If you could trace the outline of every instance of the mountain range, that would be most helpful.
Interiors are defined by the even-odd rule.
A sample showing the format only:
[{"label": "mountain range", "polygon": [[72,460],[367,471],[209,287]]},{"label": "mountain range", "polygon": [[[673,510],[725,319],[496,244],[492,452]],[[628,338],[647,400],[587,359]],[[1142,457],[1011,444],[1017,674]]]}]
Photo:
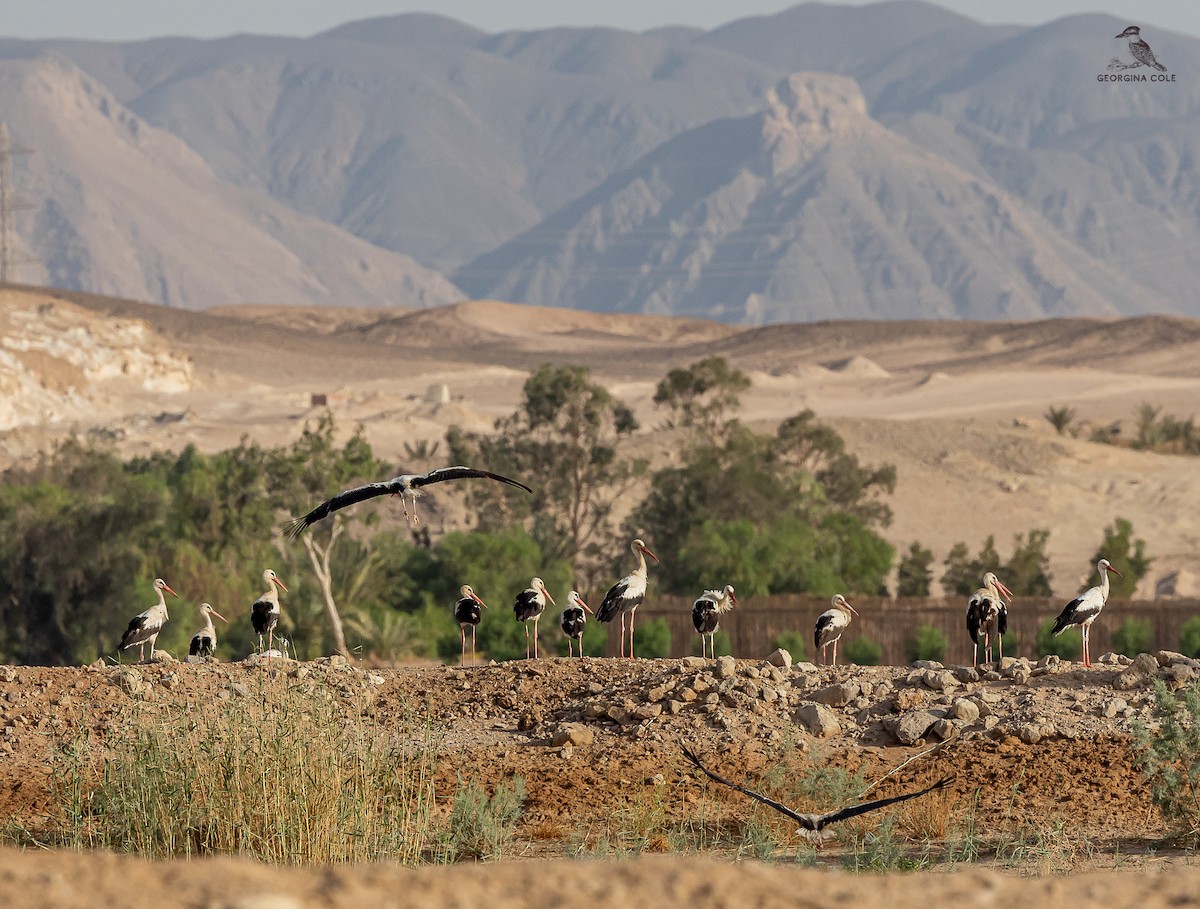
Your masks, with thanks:
[{"label": "mountain range", "polygon": [[173,38],[127,43],[0,40],[0,109],[15,142],[34,150],[16,159],[16,187],[31,207],[16,218],[21,242],[38,264],[22,266],[21,279],[192,308],[244,302],[424,307],[470,297],[604,311],[692,315],[748,323],[846,318],[1012,318],[1159,313],[1199,315],[1200,176],[1200,82],[1185,64],[1200,56],[1200,39],[1147,29],[1143,34],[1174,81],[1099,81],[1111,59],[1133,62],[1117,34],[1129,23],[1102,15],[1071,16],[1039,27],[985,25],[918,0],[856,7],[810,3],[710,30],[667,28],[639,34],[600,27],[488,34],[442,16],[406,15],[356,22],[306,39],[245,35],[207,41]]}]

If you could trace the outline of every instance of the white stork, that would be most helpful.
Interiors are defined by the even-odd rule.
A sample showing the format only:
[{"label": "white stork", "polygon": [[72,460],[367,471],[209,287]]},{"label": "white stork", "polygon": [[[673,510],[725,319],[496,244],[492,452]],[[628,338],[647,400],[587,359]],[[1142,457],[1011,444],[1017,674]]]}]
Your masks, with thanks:
[{"label": "white stork", "polygon": [[457,601],[454,607],[454,619],[460,626],[460,633],[462,645],[462,652],[460,665],[465,665],[465,633],[466,627],[470,626],[472,630],[472,660],[474,665],[475,659],[476,627],[481,620],[482,608],[486,608],[486,604],[474,592],[470,585],[462,585],[460,589],[461,598]]},{"label": "white stork", "polygon": [[651,556],[656,562],[660,561],[641,539],[635,539],[630,544],[632,552],[639,562],[634,570],[611,587],[606,594],[596,614],[598,621],[605,623],[610,622],[619,615],[621,620],[621,656],[624,656],[625,628],[625,614],[629,613],[629,657],[634,658],[634,616],[637,608],[643,602],[647,587],[647,566],[645,555]]},{"label": "white stork", "polygon": [[[436,469],[421,475],[401,475],[386,481],[372,483],[346,490],[324,502],[302,517],[285,525],[286,535],[291,539],[296,539],[311,525],[323,519],[333,512],[371,498],[386,495],[400,496],[405,516],[411,523],[419,523],[416,506],[421,487],[445,481],[472,478],[486,478],[513,486],[531,493],[531,489],[522,483],[491,472],[459,466]],[[413,507],[410,516],[405,499],[411,500]]]},{"label": "white stork", "polygon": [[585,612],[595,615],[591,609],[583,600],[577,591],[573,590],[569,592],[567,605],[560,614],[560,627],[568,640],[569,656],[573,655],[573,641],[579,641],[579,657],[583,658],[582,643],[582,637],[587,621]]},{"label": "white stork", "polygon": [[1100,584],[1087,590],[1067,604],[1056,619],[1053,628],[1053,635],[1059,635],[1068,628],[1077,625],[1081,626],[1084,667],[1090,667],[1089,632],[1090,627],[1102,610],[1108,597],[1110,588],[1108,573],[1122,575],[1106,559],[1102,559],[1096,564],[1100,577]]},{"label": "white stork", "polygon": [[532,619],[534,624],[533,645],[533,657],[538,658],[538,621],[545,608],[547,599],[553,604],[557,605],[541,578],[533,577],[530,587],[517,594],[514,603],[514,611],[517,621],[524,623],[527,643],[526,652],[526,658],[530,659],[530,648],[529,623]]},{"label": "white stork", "polygon": [[273,632],[279,621],[281,614],[281,609],[276,585],[286,593],[288,588],[279,579],[274,571],[268,568],[263,573],[262,577],[267,589],[252,604],[250,609],[252,626],[259,638],[259,653],[263,652],[263,636],[267,635],[268,641],[266,656],[270,656],[273,650]]},{"label": "white stork", "polygon": [[833,665],[836,666],[837,652],[837,643],[846,627],[850,624],[853,616],[859,615],[841,594],[835,594],[831,601],[832,608],[820,614],[816,623],[814,635],[815,648],[822,651],[822,658],[827,660],[827,647],[833,644]]},{"label": "white stork", "polygon": [[139,644],[139,660],[145,662],[144,646],[149,643],[151,651],[150,658],[153,662],[155,641],[169,617],[163,590],[179,597],[162,578],[156,578],[153,583],[158,599],[158,603],[133,618],[123,635],[119,647],[120,651],[127,649],[135,644]]},{"label": "white stork", "polygon": [[190,642],[188,662],[201,662],[204,658],[215,656],[216,634],[212,620],[213,616],[227,623],[226,619],[218,613],[208,602],[200,603],[199,610],[204,621],[204,627],[193,636]]},{"label": "white stork", "polygon": [[978,666],[978,649],[980,633],[984,636],[985,663],[991,661],[991,643],[993,633],[997,640],[999,653],[997,659],[1003,658],[1002,637],[1007,630],[1007,607],[1002,596],[1012,599],[1012,592],[990,571],[983,575],[983,586],[975,591],[968,600],[966,615],[967,629],[974,643],[973,656],[973,666]]},{"label": "white stork", "polygon": [[[737,602],[733,585],[726,585],[723,590],[706,590],[694,602],[692,610],[692,619],[695,630],[701,636],[702,648],[702,655],[715,657],[715,642],[713,637],[718,629],[721,615],[736,606]],[[705,637],[708,641],[708,652],[705,652]]]},{"label": "white stork", "polygon": [[789,817],[800,825],[799,832],[802,837],[819,847],[822,841],[833,835],[833,831],[826,829],[829,825],[900,802],[919,797],[946,787],[953,781],[953,777],[947,777],[922,790],[867,802],[824,814],[800,813],[760,793],[750,790],[716,774],[704,767],[696,755],[685,747],[683,753],[686,759],[711,779],[762,803]]}]

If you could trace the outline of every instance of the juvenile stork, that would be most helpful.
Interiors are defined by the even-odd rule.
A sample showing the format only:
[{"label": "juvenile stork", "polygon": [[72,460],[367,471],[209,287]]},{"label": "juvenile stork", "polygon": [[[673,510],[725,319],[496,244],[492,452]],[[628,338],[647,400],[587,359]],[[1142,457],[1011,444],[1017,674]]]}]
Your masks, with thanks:
[{"label": "juvenile stork", "polygon": [[621,620],[621,656],[624,656],[625,628],[625,614],[629,613],[629,657],[634,658],[634,616],[637,608],[643,602],[647,587],[647,564],[644,556],[648,555],[656,561],[660,561],[641,539],[634,539],[630,545],[638,564],[632,572],[620,580],[608,590],[596,614],[598,621],[607,624],[619,615]]},{"label": "juvenile stork", "polygon": [[460,598],[454,606],[454,619],[460,626],[460,633],[462,644],[462,653],[460,665],[465,665],[465,655],[466,649],[465,634],[466,628],[470,625],[472,632],[472,663],[475,664],[476,627],[481,620],[482,610],[487,605],[474,592],[470,585],[463,585],[460,589]]},{"label": "juvenile stork", "polygon": [[533,657],[538,658],[538,621],[544,611],[547,599],[553,604],[557,605],[541,578],[533,577],[530,586],[517,595],[514,602],[514,611],[516,619],[525,624],[526,642],[526,658],[530,659],[530,646],[529,623],[531,619],[534,625],[533,644]]},{"label": "juvenile stork", "polygon": [[836,667],[837,653],[837,643],[854,616],[859,615],[841,594],[835,594],[831,601],[832,608],[820,614],[816,623],[814,635],[815,648],[822,651],[822,657],[828,666],[827,651],[828,645],[833,644],[833,663]]},{"label": "juvenile stork", "polygon": [[800,835],[818,847],[826,839],[832,836],[834,831],[826,829],[829,825],[900,802],[919,797],[946,787],[953,781],[953,777],[944,778],[924,789],[887,798],[874,800],[824,814],[800,813],[762,794],[744,787],[716,774],[704,767],[696,755],[687,748],[682,748],[685,758],[709,778],[776,810],[798,823]]},{"label": "juvenile stork", "polygon": [[191,638],[189,649],[189,662],[200,662],[205,658],[214,656],[216,645],[216,632],[212,620],[214,616],[222,621],[228,623],[208,602],[200,603],[199,610],[204,621],[204,627]]},{"label": "juvenile stork", "polygon": [[981,631],[984,638],[984,653],[985,663],[991,662],[991,649],[992,635],[996,638],[998,649],[997,659],[1003,658],[1002,638],[1007,629],[1007,608],[1003,596],[1012,599],[1012,592],[990,571],[983,575],[983,586],[975,591],[968,600],[966,612],[966,625],[973,642],[973,666],[978,667],[978,650]]},{"label": "juvenile stork", "polygon": [[1077,625],[1081,626],[1084,667],[1090,667],[1089,629],[1104,607],[1110,591],[1109,572],[1121,577],[1121,573],[1105,559],[1101,559],[1096,565],[1100,576],[1100,584],[1087,590],[1067,604],[1056,619],[1053,628],[1053,634],[1057,636],[1070,627]]},{"label": "juvenile stork", "polygon": [[[713,637],[718,629],[721,615],[737,605],[733,585],[726,585],[723,590],[706,590],[694,602],[692,610],[692,619],[695,630],[701,636],[702,648],[702,656],[711,656],[715,658],[715,642]],[[705,641],[706,637],[708,644],[706,652]]]},{"label": "juvenile stork", "polygon": [[560,627],[568,640],[569,656],[573,656],[573,642],[579,641],[579,657],[583,658],[582,643],[582,637],[587,621],[585,612],[595,615],[590,608],[582,599],[577,591],[573,590],[569,593],[567,606],[563,609],[560,615]]},{"label": "juvenile stork", "polygon": [[[496,481],[531,492],[529,487],[515,480],[487,471],[460,466],[437,469],[421,475],[401,475],[386,481],[372,483],[346,490],[322,503],[302,517],[287,524],[284,529],[289,539],[296,539],[311,525],[323,519],[333,512],[371,498],[386,495],[399,496],[406,519],[411,523],[419,523],[416,505],[417,498],[422,495],[422,487],[445,481],[473,478],[484,478]],[[410,515],[406,501],[411,501],[413,507]]]},{"label": "juvenile stork", "polygon": [[287,593],[287,588],[278,578],[275,572],[268,568],[263,573],[262,577],[267,589],[252,604],[250,609],[252,626],[259,638],[259,652],[263,653],[263,636],[266,635],[268,639],[266,654],[269,658],[274,648],[273,641],[273,634],[282,613],[276,586]]},{"label": "juvenile stork", "polygon": [[135,644],[139,645],[139,661],[145,662],[144,645],[149,642],[151,652],[150,657],[153,662],[155,641],[169,617],[163,590],[179,597],[162,578],[156,578],[153,583],[158,599],[157,603],[132,619],[122,637],[119,647],[122,652]]}]

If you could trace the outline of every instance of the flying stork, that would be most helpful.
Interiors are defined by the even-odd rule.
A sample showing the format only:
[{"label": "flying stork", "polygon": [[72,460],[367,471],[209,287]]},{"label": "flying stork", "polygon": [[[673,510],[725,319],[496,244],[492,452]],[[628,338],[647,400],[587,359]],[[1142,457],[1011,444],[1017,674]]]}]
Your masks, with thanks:
[{"label": "flying stork", "polygon": [[587,621],[585,612],[595,615],[576,590],[569,592],[567,605],[560,614],[560,627],[568,640],[569,656],[573,655],[573,641],[579,641],[579,657],[583,658],[582,637]]},{"label": "flying stork", "polygon": [[850,624],[853,616],[859,615],[841,594],[835,594],[831,601],[832,608],[819,615],[815,627],[814,638],[815,648],[822,651],[822,658],[827,660],[827,647],[833,644],[833,665],[836,666],[837,652],[837,643],[846,627]]},{"label": "flying stork", "polygon": [[474,592],[470,585],[462,585],[460,589],[461,598],[456,602],[453,613],[455,620],[460,626],[460,633],[462,644],[462,653],[460,665],[465,665],[465,633],[466,627],[470,626],[472,630],[472,662],[475,663],[476,626],[481,622],[482,608],[486,608],[486,604]]},{"label": "flying stork", "polygon": [[[412,523],[419,523],[416,506],[417,498],[422,495],[421,488],[440,482],[472,478],[486,478],[513,486],[531,493],[531,488],[517,481],[491,472],[460,466],[436,469],[424,474],[416,475],[404,474],[385,481],[372,483],[346,490],[324,502],[302,517],[287,524],[284,529],[288,538],[295,540],[311,525],[323,519],[333,512],[368,499],[384,495],[399,496],[406,518]],[[413,508],[410,516],[405,499],[411,500]]]},{"label": "flying stork", "polygon": [[741,786],[708,770],[693,752],[685,747],[682,751],[686,759],[711,779],[752,798],[780,812],[798,823],[800,835],[819,848],[822,841],[832,836],[834,831],[826,829],[829,825],[900,802],[919,797],[946,787],[953,781],[953,777],[947,777],[922,790],[867,802],[824,814],[800,813],[762,794]]},{"label": "flying stork", "polygon": [[214,656],[216,645],[216,633],[212,620],[213,616],[227,623],[226,619],[218,613],[208,602],[200,603],[199,610],[204,621],[204,627],[191,638],[189,649],[189,662],[201,662],[204,658]]},{"label": "flying stork", "polygon": [[1013,595],[1004,584],[1000,582],[994,573],[989,571],[983,575],[983,586],[975,591],[968,600],[966,615],[966,623],[968,631],[974,643],[973,658],[973,666],[978,666],[978,650],[980,633],[983,632],[985,661],[990,663],[992,634],[996,635],[999,652],[997,659],[1003,658],[1002,637],[1007,630],[1007,607],[1002,596],[1006,596],[1011,600]]},{"label": "flying stork", "polygon": [[514,603],[514,612],[516,619],[525,624],[526,642],[526,658],[530,659],[530,648],[529,623],[532,619],[534,624],[533,645],[533,657],[538,658],[538,633],[537,629],[538,621],[545,608],[547,598],[552,604],[557,605],[541,578],[533,577],[530,587],[516,595]]},{"label": "flying stork", "polygon": [[1105,559],[1101,559],[1096,565],[1100,576],[1100,584],[1087,590],[1067,604],[1056,619],[1053,628],[1053,634],[1058,635],[1070,627],[1077,625],[1081,626],[1084,667],[1090,667],[1089,629],[1104,607],[1110,591],[1108,572],[1121,577],[1121,573]]},{"label": "flying stork", "polygon": [[272,569],[267,568],[263,573],[262,577],[267,589],[252,604],[250,609],[252,626],[259,638],[259,653],[263,652],[263,636],[267,635],[268,641],[266,656],[269,658],[273,650],[273,632],[279,621],[281,613],[278,593],[275,589],[276,585],[286,593],[287,588]]},{"label": "flying stork", "polygon": [[[694,602],[692,610],[692,620],[695,630],[701,637],[702,655],[715,657],[715,642],[713,637],[718,629],[721,615],[736,606],[737,602],[733,585],[726,585],[723,590],[706,590]],[[705,638],[707,638],[709,652],[705,653]]]},{"label": "flying stork", "polygon": [[605,623],[610,622],[619,615],[621,620],[621,656],[624,656],[625,628],[625,614],[629,613],[629,657],[634,658],[634,616],[637,608],[643,602],[647,587],[647,566],[645,555],[651,556],[656,562],[660,561],[641,539],[635,539],[630,544],[632,552],[639,562],[634,570],[611,587],[606,594],[596,614],[598,621]]},{"label": "flying stork", "polygon": [[156,578],[153,583],[158,599],[158,603],[141,613],[131,620],[121,639],[119,649],[124,651],[135,644],[139,644],[139,661],[145,662],[144,646],[149,642],[151,653],[150,658],[153,662],[155,641],[169,617],[163,590],[179,597],[162,578]]}]

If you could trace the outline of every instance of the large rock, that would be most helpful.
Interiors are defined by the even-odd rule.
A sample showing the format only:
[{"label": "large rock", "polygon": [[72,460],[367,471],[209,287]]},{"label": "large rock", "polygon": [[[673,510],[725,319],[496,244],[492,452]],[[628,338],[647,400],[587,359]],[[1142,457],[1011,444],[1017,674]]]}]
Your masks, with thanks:
[{"label": "large rock", "polygon": [[950,713],[952,717],[959,720],[968,725],[977,721],[980,716],[980,707],[974,702],[964,698],[959,698],[954,701],[951,707]]},{"label": "large rock", "polygon": [[778,648],[769,655],[765,660],[773,666],[781,667],[786,670],[792,668],[792,658],[790,652],[782,648]]},{"label": "large rock", "polygon": [[1113,688],[1119,690],[1127,690],[1142,687],[1148,685],[1152,679],[1156,677],[1160,664],[1154,655],[1147,653],[1140,653],[1127,668],[1117,675],[1113,683]]},{"label": "large rock", "polygon": [[959,686],[959,681],[952,672],[944,670],[927,669],[922,672],[921,681],[925,686],[934,690],[943,691],[951,689]]},{"label": "large rock", "polygon": [[731,656],[722,656],[718,658],[716,670],[717,677],[723,679],[732,677],[736,672],[736,660]]},{"label": "large rock", "polygon": [[823,705],[809,702],[800,706],[795,714],[795,720],[814,736],[821,738],[836,735],[842,731],[837,715],[830,709]]},{"label": "large rock", "polygon": [[569,723],[561,726],[554,732],[551,742],[554,747],[560,747],[565,745],[584,746],[592,744],[594,740],[594,731],[586,725],[574,723]]},{"label": "large rock", "polygon": [[930,712],[923,711],[913,711],[901,716],[895,725],[894,736],[899,743],[905,745],[912,745],[925,737],[936,721],[941,718]]},{"label": "large rock", "polygon": [[859,696],[860,688],[856,682],[848,681],[826,687],[813,692],[808,697],[813,701],[831,707],[843,707]]}]

